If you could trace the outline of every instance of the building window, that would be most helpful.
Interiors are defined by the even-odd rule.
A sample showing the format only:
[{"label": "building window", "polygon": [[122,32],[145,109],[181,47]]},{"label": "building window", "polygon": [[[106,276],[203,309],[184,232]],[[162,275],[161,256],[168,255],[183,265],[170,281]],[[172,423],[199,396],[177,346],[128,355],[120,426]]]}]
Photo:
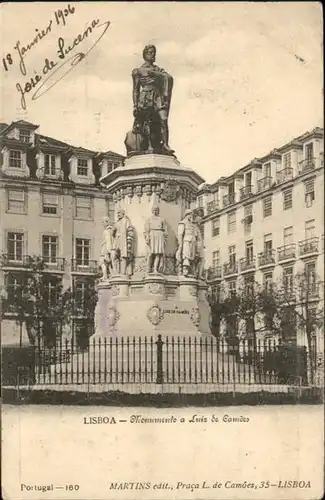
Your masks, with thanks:
[{"label": "building window", "polygon": [[293,290],[293,267],[285,267],[283,271],[283,284],[285,293],[290,294],[292,294]]},{"label": "building window", "polygon": [[9,273],[6,278],[6,286],[7,298],[6,300],[8,307],[5,309],[13,312],[16,310],[17,303],[22,294],[22,288],[24,284],[24,276],[21,274],[13,274]]},{"label": "building window", "polygon": [[228,233],[231,233],[236,231],[236,211],[235,211],[228,213]]},{"label": "building window", "polygon": [[19,233],[9,232],[7,236],[7,244],[8,258],[9,260],[18,261],[22,261],[23,259],[24,233]]},{"label": "building window", "polygon": [[285,246],[289,245],[293,243],[293,227],[291,226],[289,227],[284,228],[283,235],[283,240],[284,246]]},{"label": "building window", "polygon": [[198,197],[198,205],[196,205],[200,208],[204,207],[203,206],[203,197],[202,195]]},{"label": "building window", "polygon": [[272,196],[270,196],[268,197],[263,199],[263,216],[264,218],[268,217],[272,215]]},{"label": "building window", "polygon": [[247,263],[252,263],[253,261],[254,250],[253,249],[253,240],[250,240],[246,242],[245,247],[245,254]]},{"label": "building window", "polygon": [[315,286],[316,282],[316,263],[314,262],[309,262],[305,264],[305,274],[309,283],[311,284],[312,282]]},{"label": "building window", "polygon": [[42,256],[44,261],[48,263],[56,263],[57,256],[58,238],[57,236],[43,236],[42,239]]},{"label": "building window", "polygon": [[317,287],[316,263],[314,262],[309,262],[305,264],[305,278],[306,282],[304,288],[306,289],[301,290],[304,294],[305,298],[306,298],[311,294],[315,294]]},{"label": "building window", "polygon": [[215,269],[220,266],[220,250],[217,250],[212,253],[212,267]]},{"label": "building window", "polygon": [[213,201],[215,202],[216,206],[219,206],[219,191],[215,191],[217,192],[214,192],[212,196],[213,196]]},{"label": "building window", "polygon": [[287,210],[291,208],[292,208],[292,189],[288,189],[283,192],[283,210]]},{"label": "building window", "polygon": [[235,266],[236,262],[236,246],[234,245],[228,247],[229,257],[229,263],[230,267],[231,267]]},{"label": "building window", "polygon": [[315,219],[313,219],[305,222],[305,239],[307,239],[307,240],[315,237]]},{"label": "building window", "polygon": [[80,266],[89,266],[90,252],[90,241],[89,239],[77,238],[76,241],[76,255],[77,265]]},{"label": "building window", "polygon": [[264,176],[267,177],[271,177],[271,163],[269,162],[264,165]]},{"label": "building window", "polygon": [[291,153],[288,153],[283,156],[284,169],[291,168]]},{"label": "building window", "polygon": [[229,295],[232,297],[236,296],[236,281],[234,280],[232,280],[228,282],[228,285]]},{"label": "building window", "polygon": [[74,286],[74,293],[75,291],[74,300],[75,306],[77,310],[77,312],[81,313],[85,312],[86,306],[86,302],[88,299],[89,293],[92,287],[92,284],[88,281],[79,279],[75,281]]},{"label": "building window", "polygon": [[59,283],[58,278],[54,277],[46,277],[44,280],[43,287],[44,293],[43,297],[44,301],[47,306],[48,307],[52,307],[56,305],[58,294],[58,285]]},{"label": "building window", "polygon": [[266,255],[270,255],[272,252],[273,247],[272,234],[270,233],[265,235],[264,236],[264,251]]},{"label": "building window", "polygon": [[305,152],[307,163],[312,162],[313,158],[313,143],[308,143],[305,148]]},{"label": "building window", "polygon": [[220,233],[220,219],[219,217],[212,220],[212,237],[218,236]]},{"label": "building window", "polygon": [[251,216],[252,216],[253,206],[252,202],[251,204],[245,205],[244,208],[244,216],[245,218]]},{"label": "building window", "polygon": [[12,168],[21,168],[22,166],[22,152],[18,150],[10,150],[9,153],[9,167]]},{"label": "building window", "polygon": [[14,189],[9,188],[7,192],[8,200],[7,208],[8,212],[15,213],[26,213],[26,195],[24,190]]},{"label": "building window", "polygon": [[47,175],[55,176],[56,172],[56,157],[55,155],[45,154],[44,157],[44,173]]},{"label": "building window", "polygon": [[113,170],[118,168],[119,166],[119,164],[117,163],[113,163]]},{"label": "building window", "polygon": [[273,280],[273,273],[271,272],[267,272],[269,273],[265,273],[263,277],[263,284],[265,291],[269,292],[272,290]]},{"label": "building window", "polygon": [[75,202],[76,200],[76,218],[81,219],[87,220],[92,218],[92,200],[90,197],[84,196],[77,196]]},{"label": "building window", "polygon": [[305,180],[304,186],[305,184],[305,202],[307,207],[310,207],[315,199],[315,192],[314,183],[314,179],[310,179],[306,181]]},{"label": "building window", "polygon": [[80,176],[87,176],[88,174],[88,160],[79,158],[78,160],[77,167],[77,175]]},{"label": "building window", "polygon": [[58,195],[49,193],[43,193],[42,196],[42,210],[43,214],[47,214],[56,215],[58,212]]},{"label": "building window", "polygon": [[112,223],[115,221],[115,205],[113,201],[111,200],[107,200],[107,215],[109,219]]},{"label": "building window", "polygon": [[246,275],[244,278],[244,290],[246,295],[251,296],[253,295],[254,291],[254,284],[255,282],[254,275]]},{"label": "building window", "polygon": [[28,130],[20,130],[19,133],[19,137],[20,141],[21,141],[28,144],[31,142],[31,138],[30,133]]}]

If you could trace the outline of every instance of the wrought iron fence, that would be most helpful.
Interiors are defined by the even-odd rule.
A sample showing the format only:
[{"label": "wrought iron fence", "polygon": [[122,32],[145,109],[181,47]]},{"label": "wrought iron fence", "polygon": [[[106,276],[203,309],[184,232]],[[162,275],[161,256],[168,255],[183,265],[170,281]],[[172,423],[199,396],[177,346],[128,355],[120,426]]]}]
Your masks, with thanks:
[{"label": "wrought iron fence", "polygon": [[250,340],[236,340],[231,343],[211,337],[196,336],[192,337],[181,336],[163,337],[159,334],[158,337],[112,337],[90,340],[88,348],[83,350],[77,349],[71,342],[66,341],[52,349],[37,346],[35,357],[35,385],[112,384],[189,384],[196,385],[201,384],[214,386],[230,384],[258,385],[273,384],[308,384],[306,349],[295,346],[287,347],[278,344],[276,340],[258,340],[254,343]]}]

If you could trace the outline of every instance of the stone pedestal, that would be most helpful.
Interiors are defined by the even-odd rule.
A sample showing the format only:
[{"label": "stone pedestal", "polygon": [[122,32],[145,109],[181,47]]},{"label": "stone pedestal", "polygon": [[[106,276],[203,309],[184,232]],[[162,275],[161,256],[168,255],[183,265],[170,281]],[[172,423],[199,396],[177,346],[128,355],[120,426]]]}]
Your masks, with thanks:
[{"label": "stone pedestal", "polygon": [[173,276],[148,275],[141,283],[133,279],[129,280],[127,286],[123,281],[123,289],[119,278],[119,286],[116,278],[98,284],[98,302],[96,314],[96,337],[106,337],[114,335],[133,336],[156,336],[160,334],[164,336],[210,334],[209,319],[210,311],[205,295],[207,285],[199,280]]},{"label": "stone pedestal", "polygon": [[[106,186],[108,193],[112,195],[116,208],[123,208],[134,229],[134,255],[132,276],[115,276],[98,285],[98,302],[96,314],[96,336],[103,337],[114,335],[142,335],[146,336],[169,335],[195,335],[199,333],[209,334],[209,307],[206,300],[206,283],[194,277],[178,276],[175,261],[178,225],[184,216],[185,210],[190,208],[195,201],[198,187],[204,180],[195,172],[181,165],[175,157],[155,154],[144,154],[127,158],[125,166],[115,169],[101,179],[101,184]],[[144,236],[146,220],[152,215],[152,207],[159,205],[160,215],[167,223],[167,237],[164,269],[162,274],[147,274],[147,247]]]}]

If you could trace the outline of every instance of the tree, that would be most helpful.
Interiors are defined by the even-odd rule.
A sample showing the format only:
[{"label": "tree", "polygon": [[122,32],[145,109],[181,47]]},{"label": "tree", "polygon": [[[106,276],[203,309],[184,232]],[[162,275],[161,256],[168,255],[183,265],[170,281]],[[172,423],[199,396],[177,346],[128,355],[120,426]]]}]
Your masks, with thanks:
[{"label": "tree", "polygon": [[74,283],[73,298],[73,319],[74,327],[73,329],[75,334],[77,345],[83,349],[88,348],[89,338],[94,332],[95,309],[98,299],[94,281],[87,280],[85,281],[78,281]]},{"label": "tree", "polygon": [[220,338],[220,331],[221,323],[223,316],[224,309],[223,300],[222,290],[220,285],[215,286],[210,286],[208,290],[207,296],[207,300],[209,304],[210,308],[211,318],[211,334],[218,339]]},{"label": "tree", "polygon": [[301,272],[296,274],[293,279],[290,288],[284,285],[280,286],[280,290],[277,313],[283,333],[285,324],[292,324],[295,330],[303,332],[306,336],[308,356],[309,370],[311,381],[313,384],[316,370],[316,361],[314,341],[317,329],[324,325],[324,309],[320,300],[322,289],[324,284],[314,271],[309,271],[308,268]]},{"label": "tree", "polygon": [[21,344],[23,325],[25,324],[30,343],[35,345],[37,343],[39,347],[42,341],[46,345],[51,347],[55,345],[58,330],[62,336],[64,325],[69,324],[72,310],[71,306],[72,302],[71,289],[64,290],[60,277],[55,277],[47,272],[47,263],[40,257],[37,256],[28,258],[26,269],[21,273],[19,281],[15,285],[14,289],[8,298],[10,301],[9,307],[15,314],[15,319],[20,328],[20,344]]}]

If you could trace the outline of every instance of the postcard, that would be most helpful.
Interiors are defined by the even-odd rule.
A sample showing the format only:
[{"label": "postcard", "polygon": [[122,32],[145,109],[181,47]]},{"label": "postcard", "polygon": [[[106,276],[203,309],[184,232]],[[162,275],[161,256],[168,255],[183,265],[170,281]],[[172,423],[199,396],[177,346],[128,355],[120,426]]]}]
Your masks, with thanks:
[{"label": "postcard", "polygon": [[322,14],[318,2],[12,2],[2,3],[1,30],[2,115],[0,124],[1,256],[0,286],[2,373],[2,495],[7,500],[110,500],[319,499],[324,493],[324,165]]}]

